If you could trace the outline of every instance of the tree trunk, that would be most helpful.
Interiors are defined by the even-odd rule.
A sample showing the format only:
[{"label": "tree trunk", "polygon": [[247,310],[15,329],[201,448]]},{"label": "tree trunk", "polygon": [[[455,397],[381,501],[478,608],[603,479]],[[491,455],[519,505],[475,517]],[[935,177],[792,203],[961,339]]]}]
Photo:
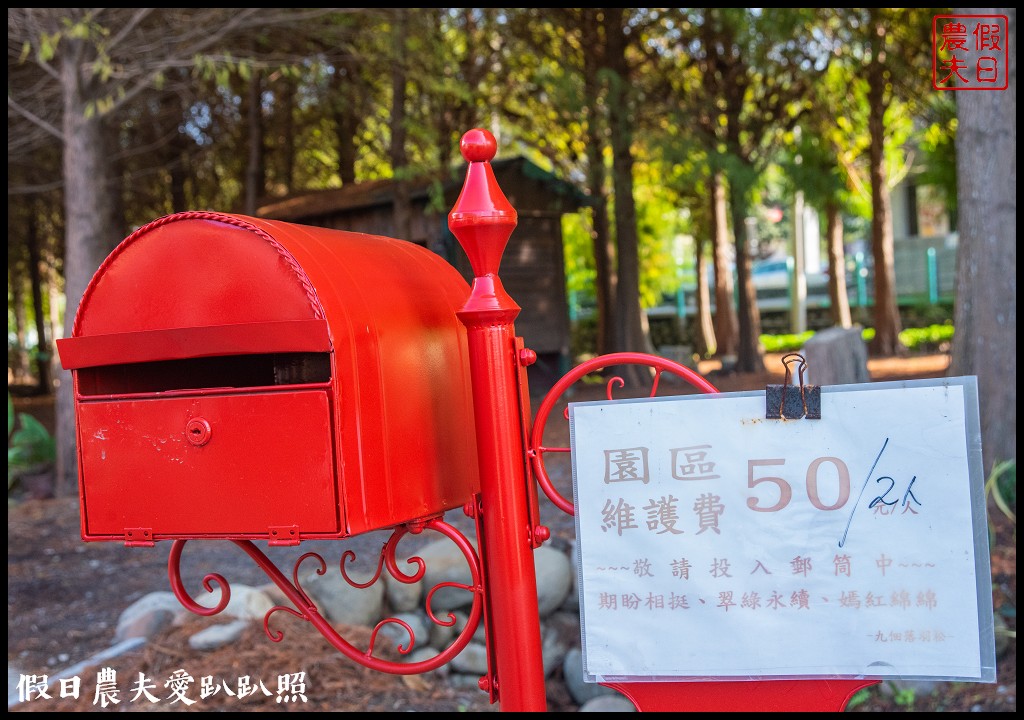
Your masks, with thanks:
[{"label": "tree trunk", "polygon": [[[56,348],[56,339],[62,337],[62,327],[60,313],[61,298],[60,283],[60,275],[55,266],[55,262],[50,262],[46,276],[47,302],[47,319],[49,327],[49,334],[54,352]],[[55,387],[54,378],[60,378],[61,369],[57,353],[55,352],[51,355],[50,368],[51,388]]]},{"label": "tree trunk", "polygon": [[704,249],[705,241],[703,235],[698,235],[695,241],[696,247],[696,329],[693,334],[694,349],[700,357],[705,358],[715,354],[717,345],[710,307],[710,291],[707,270],[707,260]]},{"label": "tree trunk", "polygon": [[23,384],[29,375],[29,357],[27,347],[27,322],[25,302],[24,284],[23,278],[9,266],[9,285],[11,289],[11,297],[13,305],[13,317],[15,325],[15,335],[16,341],[15,360],[12,369],[14,383]]},{"label": "tree trunk", "polygon": [[[127,211],[125,195],[122,191],[125,174],[125,157],[118,153],[111,153],[108,158],[101,159],[105,170],[104,175],[97,180],[105,185],[102,191],[109,207],[107,214],[109,225],[105,231],[110,234],[105,238],[104,258],[127,234]],[[101,124],[104,140],[102,147],[105,152],[118,147],[120,141],[118,124],[101,119]]]},{"label": "tree trunk", "polygon": [[186,184],[189,175],[188,168],[189,161],[187,152],[182,150],[175,154],[175,158],[170,164],[168,168],[170,179],[170,194],[172,211],[176,213],[188,210],[188,204],[186,192]]},{"label": "tree trunk", "polygon": [[407,131],[406,127],[407,119],[406,104],[407,98],[406,47],[407,25],[407,11],[403,8],[397,8],[392,39],[391,79],[392,85],[392,97],[390,127],[391,140],[390,147],[390,159],[395,182],[394,190],[393,237],[411,241],[411,204],[410,200],[408,158],[406,147]]},{"label": "tree trunk", "polygon": [[875,335],[869,347],[873,355],[890,356],[900,354],[903,347],[899,339],[901,324],[895,291],[894,246],[890,198],[885,161],[885,136],[884,115],[886,108],[886,80],[880,56],[884,42],[885,26],[879,23],[879,33],[871,34],[874,46],[867,73],[869,113],[868,124],[870,143],[869,151],[872,198],[872,252],[874,263],[874,315]]},{"label": "tree trunk", "polygon": [[196,144],[186,133],[177,131],[183,120],[183,99],[176,93],[164,93],[159,97],[160,107],[159,123],[153,123],[154,142],[163,135],[173,133],[167,143],[166,150],[161,150],[162,161],[169,176],[169,192],[171,211],[175,213],[184,211],[188,209],[186,186],[189,176],[189,163],[188,150]]},{"label": "tree trunk", "polygon": [[[627,74],[625,52],[626,40],[623,27],[623,9],[608,9],[605,14],[605,24],[608,46],[609,86],[608,100],[614,198],[614,215],[618,279],[616,291],[615,351],[651,352],[646,314],[642,310],[639,291],[640,267],[635,203],[633,192],[632,120],[628,95],[629,81]],[[638,366],[630,366],[622,377],[635,385],[645,377],[644,372],[633,372]]]},{"label": "tree trunk", "polygon": [[359,107],[358,67],[354,59],[347,57],[337,65],[330,81],[333,98],[331,102],[334,119],[337,144],[338,172],[343,185],[355,182],[356,175],[355,168],[357,151],[356,146],[356,136],[360,122]]},{"label": "tree trunk", "polygon": [[[609,353],[613,347],[615,303],[617,280],[615,269],[615,247],[610,237],[607,198],[602,187],[596,190],[600,195],[591,195],[594,203],[592,209],[592,242],[595,265],[595,296],[597,319],[596,351],[598,355]],[[603,187],[604,170],[602,166],[598,173],[601,179],[593,178],[593,182],[601,182]],[[591,184],[592,192],[596,191]]]},{"label": "tree trunk", "polygon": [[826,202],[826,234],[829,274],[828,287],[830,299],[830,313],[833,325],[848,329],[852,324],[846,280],[844,238],[841,214],[838,204],[832,199]]},{"label": "tree trunk", "polygon": [[717,354],[721,356],[736,356],[738,342],[737,321],[734,306],[734,297],[733,275],[730,260],[733,254],[730,248],[724,177],[721,171],[713,171],[709,181],[709,196],[711,204],[711,231],[715,288],[714,333],[717,345]]},{"label": "tree trunk", "polygon": [[[587,140],[586,145],[587,167],[587,183],[592,203],[592,237],[595,268],[595,295],[597,319],[596,351],[599,356],[611,352],[613,345],[616,289],[617,285],[615,249],[611,237],[608,212],[608,200],[606,188],[606,173],[603,152],[605,146],[601,114],[600,91],[598,79],[599,59],[595,52],[584,53],[584,100],[587,116]],[[597,48],[601,45],[599,25],[596,13],[584,10],[581,26],[583,47]]]},{"label": "tree trunk", "polygon": [[738,293],[738,339],[736,371],[745,373],[754,372],[761,372],[765,369],[764,360],[764,350],[760,342],[761,322],[756,293],[752,275],[752,264],[746,236],[743,230],[748,212],[747,199],[747,192],[736,183],[731,181],[729,194],[735,241]]},{"label": "tree trunk", "polygon": [[266,177],[264,163],[264,139],[262,101],[262,79],[260,71],[254,67],[249,80],[247,106],[248,147],[245,180],[245,190],[244,213],[254,217],[257,213],[260,200],[265,192]]},{"label": "tree trunk", "polygon": [[[170,187],[171,207],[173,212],[180,212],[188,210],[190,205],[187,190],[187,185],[191,175],[191,158],[190,149],[196,145],[186,133],[176,133],[170,144],[170,161],[168,165],[168,171],[170,178]],[[175,106],[181,114],[181,106],[176,102]]]},{"label": "tree trunk", "polygon": [[[1008,90],[957,93],[958,126],[956,147],[959,206],[955,327],[950,374],[954,376],[977,376],[984,460],[986,476],[996,463],[1016,458],[1016,137],[1015,52],[1010,52]],[[1016,47],[1015,8],[999,9],[963,9],[954,11],[961,14],[1005,14],[1009,19],[1008,47]]]},{"label": "tree trunk", "polygon": [[50,361],[52,353],[51,346],[47,341],[46,322],[42,295],[41,240],[38,230],[36,207],[34,203],[29,207],[27,242],[29,259],[28,266],[33,306],[33,312],[37,337],[37,379],[38,389],[41,394],[48,394],[52,388],[50,378]]},{"label": "tree trunk", "polygon": [[280,93],[283,118],[281,157],[282,167],[280,180],[285,185],[285,194],[291,194],[293,190],[296,153],[295,137],[296,133],[294,113],[296,90],[295,84],[290,78],[286,77],[279,82],[281,88]]},{"label": "tree trunk", "polygon": [[[121,238],[116,233],[114,216],[115,208],[103,120],[98,113],[85,114],[89,99],[86,94],[85,41],[65,37],[62,41],[63,55],[60,71],[63,105],[62,127],[64,139],[63,168],[66,233],[64,268],[66,305],[63,337],[71,337],[76,312],[85,289],[100,264]],[[65,370],[60,373],[56,405],[57,462],[55,491],[58,497],[77,494],[77,464],[73,394],[70,372]]]}]

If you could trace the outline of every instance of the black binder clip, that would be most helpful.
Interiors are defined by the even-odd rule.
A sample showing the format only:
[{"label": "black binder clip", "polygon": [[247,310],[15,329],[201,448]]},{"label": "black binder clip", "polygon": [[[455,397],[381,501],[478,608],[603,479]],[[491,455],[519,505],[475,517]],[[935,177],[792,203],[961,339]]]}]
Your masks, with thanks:
[{"label": "black binder clip", "polygon": [[[766,419],[821,419],[820,386],[804,384],[804,372],[807,364],[805,358],[797,353],[791,353],[784,356],[781,361],[785,368],[785,379],[783,384],[766,384]],[[792,370],[790,366],[791,362],[799,362],[798,370],[799,386],[792,385]]]}]

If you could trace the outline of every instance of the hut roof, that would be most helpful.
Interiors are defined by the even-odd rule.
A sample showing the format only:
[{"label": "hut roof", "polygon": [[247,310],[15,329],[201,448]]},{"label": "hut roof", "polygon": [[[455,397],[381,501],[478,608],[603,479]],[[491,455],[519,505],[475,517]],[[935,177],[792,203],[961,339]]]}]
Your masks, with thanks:
[{"label": "hut roof", "polygon": [[[277,199],[268,199],[257,211],[258,216],[287,221],[294,221],[310,217],[393,203],[397,181],[393,179],[378,179],[347,184],[340,188],[304,192]],[[520,173],[523,177],[542,183],[548,191],[563,197],[569,206],[577,208],[589,204],[589,198],[576,186],[559,178],[524,157],[518,157],[491,161],[492,168],[499,177],[507,173]],[[465,165],[450,175],[438,174],[417,177],[409,181],[410,200],[429,200],[432,194],[441,194],[446,198],[460,190],[465,176]]]}]

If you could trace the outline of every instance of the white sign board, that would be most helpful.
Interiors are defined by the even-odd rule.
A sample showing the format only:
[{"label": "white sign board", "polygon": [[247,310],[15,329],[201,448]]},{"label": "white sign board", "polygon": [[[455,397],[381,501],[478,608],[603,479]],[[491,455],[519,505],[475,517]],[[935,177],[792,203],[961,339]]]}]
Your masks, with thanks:
[{"label": "white sign board", "polygon": [[749,392],[569,404],[585,673],[590,681],[822,678],[923,678],[995,682],[993,616],[976,381],[975,377],[822,387],[820,420],[765,420],[765,392]]}]

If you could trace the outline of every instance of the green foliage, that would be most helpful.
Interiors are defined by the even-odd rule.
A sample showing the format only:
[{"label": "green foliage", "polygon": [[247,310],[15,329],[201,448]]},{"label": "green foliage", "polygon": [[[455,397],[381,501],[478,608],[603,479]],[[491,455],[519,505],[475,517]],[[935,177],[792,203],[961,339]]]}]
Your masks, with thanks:
[{"label": "green foliage", "polygon": [[773,353],[781,353],[797,351],[804,346],[808,339],[814,335],[814,331],[807,331],[799,334],[761,335],[760,340],[766,352]]},{"label": "green foliage", "polygon": [[884,687],[880,684],[873,685],[862,689],[856,692],[847,703],[845,709],[848,712],[860,706],[886,695],[891,696],[893,702],[899,710],[913,711],[917,699],[915,689],[911,687],[901,687],[896,681],[886,681]]},{"label": "green foliage", "polygon": [[893,694],[893,701],[898,707],[912,710],[916,699],[916,694],[914,689],[909,687],[902,687],[891,681],[889,684]]},{"label": "green foliage", "polygon": [[594,267],[593,244],[591,233],[590,208],[577,213],[567,214],[562,217],[562,227],[567,289],[571,292],[588,292],[594,287],[596,272]]},{"label": "green foliage", "polygon": [[901,307],[900,312],[902,326],[909,328],[922,328],[934,325],[951,325],[954,314],[953,301],[935,303],[923,303]]},{"label": "green foliage", "polygon": [[680,325],[675,317],[659,317],[655,318],[650,318],[649,322],[651,342],[654,348],[659,348],[663,346],[683,345],[688,343],[680,331]]},{"label": "green foliage", "polygon": [[1015,524],[1016,518],[1015,514],[1016,498],[1016,466],[1015,459],[995,463],[985,485],[986,494],[991,497],[997,508],[1002,512]]},{"label": "green foliage", "polygon": [[50,434],[35,418],[26,413],[15,413],[12,397],[8,392],[8,435],[9,439],[8,458],[8,490],[13,487],[19,476],[34,469],[52,464],[55,460],[56,454],[54,438]]},{"label": "green foliage", "polygon": [[850,699],[847,704],[845,709],[848,711],[853,709],[863,704],[871,699],[873,692],[873,687],[868,687],[857,691]]},{"label": "green foliage", "polygon": [[573,323],[570,332],[570,342],[571,352],[574,359],[583,359],[595,356],[597,343],[597,330],[596,317],[581,318]]},{"label": "green foliage", "polygon": [[950,93],[939,92],[932,95],[926,105],[925,126],[921,132],[918,143],[922,156],[924,169],[918,178],[920,184],[934,186],[940,189],[950,212],[955,214],[957,201],[956,182],[957,178],[955,141],[957,126],[956,104]]},{"label": "green foliage", "polygon": [[[937,324],[926,327],[905,329],[900,334],[900,341],[912,352],[932,352],[939,351],[952,341],[954,329],[951,324]],[[761,335],[760,340],[767,353],[780,353],[797,351],[805,345],[808,339],[814,335],[814,331],[808,331],[799,334]],[[865,342],[870,342],[875,334],[874,328],[865,328],[862,333],[862,337]]]},{"label": "green foliage", "polygon": [[[1016,463],[1015,458],[999,462],[995,462],[985,484],[986,497],[1010,522],[1013,528],[1011,542],[1016,547]],[[1016,631],[1007,624],[1016,620],[1016,610],[1015,591],[1011,590],[1005,583],[1000,586],[1004,599],[996,604],[995,629],[997,652],[1000,645],[1016,640]],[[988,525],[990,547],[995,548],[999,538],[995,521],[990,519]]]},{"label": "green foliage", "polygon": [[672,251],[675,238],[686,231],[686,216],[680,212],[678,198],[661,184],[656,168],[650,163],[638,164],[637,181],[634,191],[637,202],[640,265],[641,269],[640,290],[642,307],[649,308],[658,304],[666,293],[673,293],[678,289],[680,280],[677,265]]},{"label": "green foliage", "polygon": [[900,333],[900,341],[909,349],[914,351],[937,350],[941,346],[951,342],[955,331],[951,324],[937,325],[938,324],[922,328],[911,328],[904,330]]},{"label": "green foliage", "polygon": [[841,208],[851,225],[849,238],[865,237],[870,231],[871,197],[868,164],[869,136],[867,130],[867,104],[865,83],[858,75],[863,66],[847,56],[841,56],[811,88],[812,106],[801,120],[799,126],[784,136],[785,145],[778,162],[789,181],[789,191],[802,190],[808,203],[820,209],[832,202]]},{"label": "green foliage", "polygon": [[[938,351],[953,340],[954,329],[951,324],[936,325],[920,328],[908,328],[900,332],[899,337],[902,344],[909,350],[913,352],[925,352]],[[865,342],[870,342],[875,336],[875,328],[865,328],[862,335]]]}]

